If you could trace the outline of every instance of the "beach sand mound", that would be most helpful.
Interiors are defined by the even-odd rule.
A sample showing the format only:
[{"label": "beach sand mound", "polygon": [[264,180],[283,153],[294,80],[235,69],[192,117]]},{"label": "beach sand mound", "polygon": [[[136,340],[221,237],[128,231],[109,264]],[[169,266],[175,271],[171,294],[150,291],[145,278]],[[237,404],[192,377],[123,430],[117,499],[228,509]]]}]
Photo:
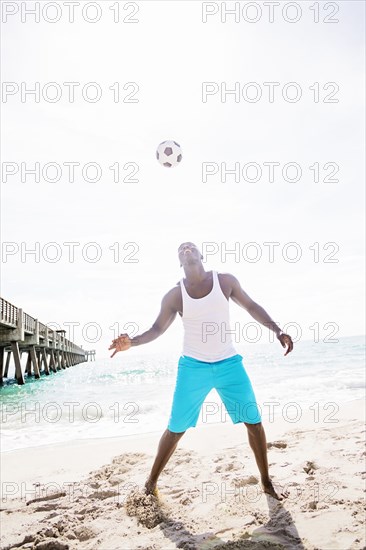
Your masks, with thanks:
[{"label": "beach sand mound", "polygon": [[125,507],[127,515],[136,517],[139,523],[143,525],[149,529],[153,528],[164,520],[164,516],[160,508],[157,497],[153,495],[147,495],[137,489],[136,489],[127,496],[125,503]]}]

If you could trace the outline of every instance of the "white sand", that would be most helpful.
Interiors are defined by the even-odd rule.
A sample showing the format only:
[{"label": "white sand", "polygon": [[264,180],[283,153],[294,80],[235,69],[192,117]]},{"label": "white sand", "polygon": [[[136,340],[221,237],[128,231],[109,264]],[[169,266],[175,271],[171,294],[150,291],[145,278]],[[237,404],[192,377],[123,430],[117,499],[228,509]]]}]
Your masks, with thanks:
[{"label": "white sand", "polygon": [[[78,549],[103,550],[165,550],[177,548],[206,550],[226,544],[225,548],[276,549],[281,548],[335,550],[361,549],[365,547],[364,521],[365,439],[364,401],[358,400],[340,406],[334,417],[337,423],[315,422],[313,411],[304,412],[299,422],[293,424],[277,418],[274,423],[264,420],[269,450],[270,471],[274,482],[289,490],[290,496],[281,503],[263,494],[258,483],[258,471],[247,439],[245,426],[228,423],[202,426],[188,430],[159,479],[160,504],[150,496],[152,504],[135,513],[146,512],[153,520],[160,514],[162,521],[152,528],[145,527],[136,517],[128,515],[126,507],[127,497],[135,487],[141,489],[150,470],[161,433],[153,433],[146,436],[87,440],[1,453],[1,548],[35,548],[39,550]],[[332,412],[331,408],[320,417]]]}]

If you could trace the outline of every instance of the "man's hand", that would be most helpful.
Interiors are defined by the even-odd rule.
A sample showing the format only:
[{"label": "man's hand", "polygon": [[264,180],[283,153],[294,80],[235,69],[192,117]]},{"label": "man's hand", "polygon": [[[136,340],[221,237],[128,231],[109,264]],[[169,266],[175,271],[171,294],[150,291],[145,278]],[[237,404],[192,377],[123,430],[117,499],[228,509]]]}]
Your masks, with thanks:
[{"label": "man's hand", "polygon": [[120,351],[124,351],[130,348],[132,344],[131,345],[131,340],[128,335],[129,334],[121,334],[117,339],[113,340],[111,345],[108,350],[114,349],[115,350],[113,354],[112,353],[111,358],[113,358],[116,353]]},{"label": "man's hand", "polygon": [[291,338],[288,334],[282,333],[277,336],[277,337],[281,344],[284,349],[287,345],[288,346],[285,354],[283,355],[285,356],[293,350],[293,342]]}]

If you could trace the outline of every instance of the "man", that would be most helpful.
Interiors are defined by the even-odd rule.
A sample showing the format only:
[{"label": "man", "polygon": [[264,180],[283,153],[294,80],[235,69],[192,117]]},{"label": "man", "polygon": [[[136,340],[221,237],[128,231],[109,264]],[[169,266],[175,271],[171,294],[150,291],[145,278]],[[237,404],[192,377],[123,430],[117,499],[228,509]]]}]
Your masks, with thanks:
[{"label": "man", "polygon": [[278,500],[287,495],[276,491],[269,476],[268,467],[266,437],[252,387],[243,365],[241,355],[237,354],[231,340],[229,318],[229,298],[242,307],[257,321],[274,331],[281,344],[286,350],[285,355],[292,351],[293,343],[289,335],[282,333],[263,308],[252,300],[244,291],[235,277],[228,273],[219,274],[214,271],[206,272],[202,264],[203,257],[195,244],[186,241],[178,247],[178,257],[186,275],[162,299],[161,310],[155,322],[149,330],[133,338],[124,333],[113,341],[109,349],[115,350],[111,357],[118,352],[153,341],[164,333],[175,319],[178,312],[182,318],[184,329],[184,339],[182,355],[179,360],[178,372],[169,423],[159,442],[158,450],[150,475],[145,484],[146,494],[156,494],[156,484],[160,474],[175,450],[180,439],[188,428],[196,425],[203,401],[211,389],[215,388],[224,403],[233,423],[243,423],[247,426],[249,443],[254,453],[264,491]]}]

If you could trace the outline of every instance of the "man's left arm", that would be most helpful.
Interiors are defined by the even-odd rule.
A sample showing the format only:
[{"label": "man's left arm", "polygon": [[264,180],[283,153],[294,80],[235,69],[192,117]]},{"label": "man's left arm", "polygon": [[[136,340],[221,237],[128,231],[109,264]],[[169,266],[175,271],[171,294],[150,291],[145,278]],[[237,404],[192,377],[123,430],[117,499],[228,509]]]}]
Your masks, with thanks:
[{"label": "man's left arm", "polygon": [[278,326],[271,318],[264,308],[251,299],[247,293],[242,288],[238,280],[234,276],[230,275],[231,292],[230,297],[235,303],[247,310],[252,317],[261,324],[267,327],[275,333],[283,348],[288,346],[285,355],[292,351],[293,347],[293,343],[290,336],[282,332]]}]

